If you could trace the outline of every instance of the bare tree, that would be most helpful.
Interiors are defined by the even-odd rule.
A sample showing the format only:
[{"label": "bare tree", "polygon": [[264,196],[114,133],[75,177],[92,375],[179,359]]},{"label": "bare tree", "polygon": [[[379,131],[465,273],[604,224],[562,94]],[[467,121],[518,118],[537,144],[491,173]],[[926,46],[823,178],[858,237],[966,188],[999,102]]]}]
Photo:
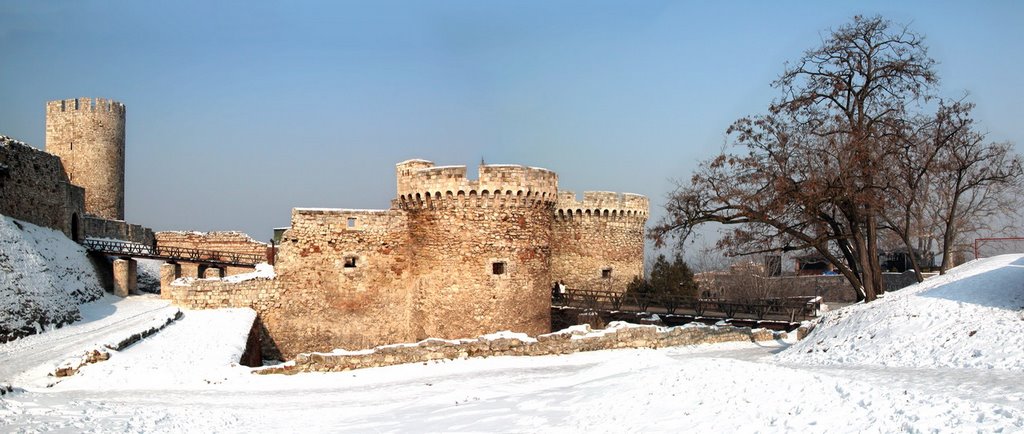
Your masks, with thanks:
[{"label": "bare tree", "polygon": [[740,119],[728,129],[734,145],[746,152],[738,154],[723,154],[703,164],[688,185],[681,185],[670,197],[667,216],[650,234],[659,244],[669,236],[688,237],[696,225],[712,221],[736,226],[719,244],[736,255],[814,249],[840,271],[858,292],[858,299],[873,301],[883,290],[878,254],[879,210],[886,205],[883,199],[889,181],[879,170],[906,122],[909,105],[929,97],[937,78],[920,36],[879,17],[857,18],[833,31],[820,47],[807,51],[799,61],[788,67],[774,85],[783,95],[770,105],[769,114]]},{"label": "bare tree", "polygon": [[958,138],[970,130],[972,121],[969,114],[974,105],[960,102],[947,105],[941,102],[935,116],[918,116],[905,123],[899,133],[889,137],[893,141],[891,163],[886,165],[888,183],[885,193],[885,206],[880,209],[879,214],[885,225],[900,241],[906,250],[918,282],[923,281],[920,252],[926,251],[923,243],[931,239],[935,223],[935,219],[928,219],[928,205],[935,206],[932,193],[935,174],[943,164],[944,155]]},{"label": "bare tree", "polygon": [[936,177],[937,187],[935,192],[937,215],[941,230],[942,262],[940,272],[945,273],[952,265],[952,253],[960,235],[992,228],[988,225],[1006,216],[1017,213],[1020,203],[1021,184],[1024,173],[1020,156],[1014,153],[1011,143],[987,143],[985,135],[972,130],[966,130],[959,133],[942,155],[942,161]]}]

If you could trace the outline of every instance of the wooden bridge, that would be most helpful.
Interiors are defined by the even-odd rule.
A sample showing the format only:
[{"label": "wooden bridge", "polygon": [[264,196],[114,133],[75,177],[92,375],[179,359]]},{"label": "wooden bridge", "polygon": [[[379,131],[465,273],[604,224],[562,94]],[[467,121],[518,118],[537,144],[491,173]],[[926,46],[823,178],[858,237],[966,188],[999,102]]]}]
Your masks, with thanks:
[{"label": "wooden bridge", "polygon": [[616,292],[579,289],[568,289],[565,295],[553,295],[552,306],[598,311],[613,311],[678,315],[731,319],[768,320],[796,322],[817,317],[821,306],[821,297],[797,297],[733,300],[706,298],[697,298],[668,294],[629,294]]},{"label": "wooden bridge", "polygon": [[167,261],[161,268],[161,286],[168,285],[176,278],[181,277],[183,265],[188,265],[191,271],[189,277],[222,277],[228,268],[255,268],[256,264],[269,261],[265,255],[258,254],[208,250],[169,246],[153,246],[133,242],[114,240],[86,239],[80,243],[89,251],[118,258],[113,261],[113,284],[114,294],[122,297],[138,292],[138,275],[136,259],[141,258]]},{"label": "wooden bridge", "polygon": [[87,250],[106,254],[112,256],[138,258],[157,259],[175,262],[187,262],[222,267],[228,266],[254,268],[256,264],[267,261],[266,255],[207,250],[178,247],[152,246],[126,241],[87,239],[81,243]]}]

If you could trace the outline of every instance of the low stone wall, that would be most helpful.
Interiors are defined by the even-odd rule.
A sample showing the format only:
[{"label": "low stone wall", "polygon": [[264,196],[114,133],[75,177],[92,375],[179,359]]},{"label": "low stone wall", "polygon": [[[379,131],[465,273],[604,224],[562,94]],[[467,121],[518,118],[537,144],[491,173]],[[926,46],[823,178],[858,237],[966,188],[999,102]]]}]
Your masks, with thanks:
[{"label": "low stone wall", "polygon": [[162,298],[170,299],[174,305],[188,309],[199,310],[203,309],[236,308],[246,307],[261,312],[271,306],[277,299],[280,291],[279,284],[275,279],[259,278],[240,282],[227,282],[217,279],[202,279],[192,280],[187,284],[174,283],[169,285],[162,285],[161,292]]},{"label": "low stone wall", "polygon": [[[751,287],[760,277],[745,275],[740,276],[708,273],[702,277],[701,290],[709,289],[717,295],[725,298],[740,299],[746,296],[771,296],[776,297],[821,296],[826,303],[851,303],[856,301],[856,294],[845,277],[841,275],[818,275],[786,276],[766,278],[756,283],[765,289],[752,289]],[[886,287],[886,291],[893,291],[917,283],[913,270],[902,273],[883,273],[883,283]],[[924,277],[930,277],[927,272]]]},{"label": "low stone wall", "polygon": [[[915,271],[911,270],[900,273],[891,273],[887,272],[883,273],[883,280],[886,291],[895,291],[918,283],[916,279]],[[922,276],[925,279],[938,275],[938,273],[931,272],[927,273],[923,273]]]},{"label": "low stone wall", "polygon": [[532,338],[520,333],[502,332],[482,336],[476,339],[447,340],[439,339],[427,339],[415,344],[401,344],[381,346],[372,349],[357,351],[337,350],[331,353],[301,353],[292,362],[255,370],[260,374],[292,374],[302,372],[329,372],[449,359],[462,359],[471,357],[552,355],[622,348],[658,348],[674,346],[741,341],[765,341],[786,338],[786,332],[774,332],[769,330],[689,324],[677,327],[664,327],[613,322],[605,329],[594,331],[586,324],[571,327],[561,331]]},{"label": "low stone wall", "polygon": [[155,246],[155,236],[153,231],[149,228],[119,220],[110,220],[91,215],[86,215],[83,219],[84,238],[99,238],[114,239],[133,242],[149,246]]}]

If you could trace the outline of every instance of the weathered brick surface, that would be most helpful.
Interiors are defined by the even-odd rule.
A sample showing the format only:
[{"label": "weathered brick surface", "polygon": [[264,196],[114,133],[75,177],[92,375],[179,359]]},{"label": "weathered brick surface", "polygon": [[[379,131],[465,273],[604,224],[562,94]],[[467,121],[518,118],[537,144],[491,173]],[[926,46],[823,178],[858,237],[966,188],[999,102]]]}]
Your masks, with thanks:
[{"label": "weathered brick surface", "polygon": [[[410,276],[412,260],[406,214],[397,211],[323,210],[294,209],[292,217],[292,225],[282,240],[275,269],[282,288],[279,306],[272,310],[260,312],[265,325],[287,358],[301,351],[330,349],[342,344],[365,347],[411,339],[412,295],[413,280]],[[346,259],[355,259],[355,267],[346,267]],[[350,218],[355,219],[353,228],[347,225]]]},{"label": "weathered brick surface", "polygon": [[[83,235],[82,224],[84,217],[84,190],[80,187],[73,185],[69,182],[60,158],[34,148],[5,136],[0,136],[0,213],[13,218],[62,231],[71,239],[79,238]],[[71,233],[74,226],[79,230],[77,234]]]},{"label": "weathered brick surface", "polygon": [[647,219],[649,206],[648,199],[641,195],[604,192],[585,192],[583,200],[579,202],[572,192],[563,191],[558,194],[553,226],[551,277],[555,280],[562,280],[570,288],[624,291],[627,284],[635,277],[643,275],[644,227]]},{"label": "weathered brick surface", "polygon": [[48,102],[46,108],[46,151],[57,156],[62,160],[70,182],[85,188],[85,208],[87,212],[109,220],[124,220],[125,126],[125,106],[118,102],[101,98],[78,98]]},{"label": "weathered brick surface", "polygon": [[231,283],[215,280],[196,280],[183,285],[174,284],[170,285],[170,291],[162,292],[162,296],[171,300],[175,305],[189,309],[210,309],[244,307],[251,308],[257,311],[266,311],[274,307],[281,292],[279,282],[273,279],[255,279],[246,281]]},{"label": "weathered brick surface", "polygon": [[245,233],[234,231],[199,232],[193,231],[160,231],[155,234],[157,245],[163,247],[178,247],[220,251],[238,253],[266,255],[268,244],[255,240]]},{"label": "weathered brick surface", "polygon": [[124,221],[103,219],[96,216],[86,215],[82,221],[85,235],[88,238],[96,238],[113,239],[129,241],[149,246],[154,245],[155,241],[154,232],[149,228],[134,224],[131,224]]},{"label": "weathered brick surface", "polygon": [[271,367],[255,370],[261,374],[291,374],[301,372],[332,372],[409,363],[420,363],[434,360],[459,359],[474,357],[558,355],[580,352],[627,348],[652,348],[730,342],[756,342],[787,338],[786,333],[760,329],[710,326],[693,324],[679,327],[638,326],[615,322],[606,329],[594,331],[587,325],[577,326],[554,333],[538,335],[535,339],[519,334],[506,333],[460,340],[426,339],[414,344],[400,344],[379,346],[370,350],[356,351],[336,351],[328,353],[302,353],[297,355],[292,364]]}]

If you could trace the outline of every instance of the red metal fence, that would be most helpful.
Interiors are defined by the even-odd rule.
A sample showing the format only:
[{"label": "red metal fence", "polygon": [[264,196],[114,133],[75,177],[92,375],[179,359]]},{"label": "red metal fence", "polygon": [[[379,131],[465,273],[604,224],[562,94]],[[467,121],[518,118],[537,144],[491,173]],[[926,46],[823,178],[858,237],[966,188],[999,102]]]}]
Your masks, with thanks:
[{"label": "red metal fence", "polygon": [[993,238],[978,238],[974,240],[973,246],[973,250],[975,258],[987,257],[1001,254],[1016,253],[1024,253],[1024,237],[995,237]]}]

